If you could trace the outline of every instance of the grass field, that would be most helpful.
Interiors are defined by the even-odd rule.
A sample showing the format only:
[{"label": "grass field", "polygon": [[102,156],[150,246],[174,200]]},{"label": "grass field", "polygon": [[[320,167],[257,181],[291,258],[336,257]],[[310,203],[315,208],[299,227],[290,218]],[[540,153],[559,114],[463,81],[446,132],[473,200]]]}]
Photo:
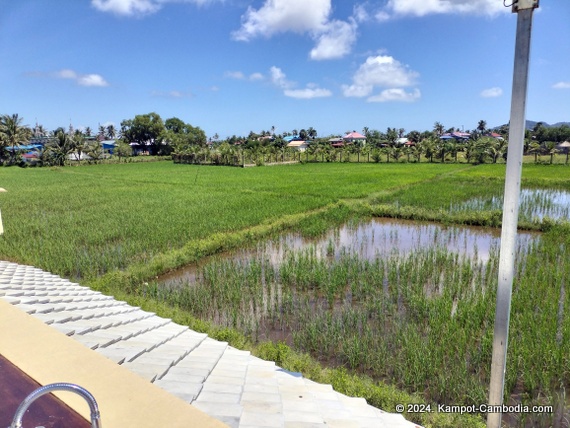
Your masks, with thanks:
[{"label": "grass field", "polygon": [[[166,293],[151,282],[158,275],[211,254],[246,245],[287,230],[299,230],[312,236],[353,217],[380,215],[454,223],[498,226],[501,211],[453,213],[450,205],[502,192],[505,165],[427,164],[303,164],[254,168],[209,167],[155,163],[31,169],[0,168],[0,186],[8,190],[0,196],[5,233],[0,238],[0,258],[34,265],[110,293],[225,340],[247,342],[234,328],[240,323],[226,319],[220,330],[195,318],[214,298],[210,290],[194,289],[195,295]],[[278,344],[273,348],[262,345],[257,352],[293,369],[308,372],[318,380],[332,383],[346,393],[360,394],[376,405],[392,411],[394,402],[423,399],[471,403],[484,399],[488,373],[497,255],[483,272],[443,254],[430,252],[371,264],[355,258],[340,259],[339,263],[324,267],[320,261],[303,254],[292,254],[283,271],[273,272],[259,268],[250,275],[233,266],[222,266],[226,279],[211,266],[212,282],[239,308],[245,295],[254,303],[261,284],[271,284],[272,278],[280,278],[282,290],[313,289],[335,301],[341,298],[347,285],[365,312],[348,311],[332,314],[311,310],[310,297],[305,301],[285,292],[281,297],[298,311],[271,309],[289,318],[278,321],[308,326],[294,334],[297,348],[325,361],[327,348],[339,357],[335,363],[350,368],[361,368],[376,379],[352,377],[343,371],[319,371],[304,356]],[[570,316],[565,315],[570,301],[565,282],[570,270],[567,253],[570,243],[569,223],[547,220],[522,225],[527,228],[550,231],[516,267],[521,286],[514,289],[512,331],[506,390],[525,402],[562,402],[570,371]],[[570,190],[570,170],[563,165],[524,165],[523,186]],[[480,426],[481,421],[452,416],[406,415],[426,427]],[[445,282],[441,298],[427,298],[422,291],[427,283]],[[418,396],[378,387],[377,379],[383,379]],[[380,294],[375,286],[387,279],[398,291]],[[552,419],[540,421],[519,419],[520,427],[552,423]],[[251,295],[228,286],[251,283]],[[386,342],[378,342],[375,330],[386,328]],[[407,309],[405,321],[395,322],[402,305]],[[473,285],[484,281],[489,292],[481,294]],[[191,308],[194,299],[206,299],[198,309]],[[298,274],[310,279],[307,285],[299,285]],[[375,349],[373,358],[367,358],[364,349]],[[228,309],[227,313],[239,316],[237,309]],[[259,279],[261,273],[274,276]],[[381,266],[383,278],[376,276]]]},{"label": "grass field", "polygon": [[445,165],[426,165],[418,169],[416,165],[298,165],[262,168],[236,168],[206,167],[157,163],[33,169],[5,168],[0,171],[0,184],[9,191],[0,200],[6,234],[0,241],[0,257],[34,265],[72,279],[89,279],[137,263],[146,263],[156,255],[180,248],[189,242],[207,238],[213,234],[240,231],[259,224],[272,222],[286,215],[309,212],[343,199],[364,198],[371,193],[394,189],[466,167]]}]

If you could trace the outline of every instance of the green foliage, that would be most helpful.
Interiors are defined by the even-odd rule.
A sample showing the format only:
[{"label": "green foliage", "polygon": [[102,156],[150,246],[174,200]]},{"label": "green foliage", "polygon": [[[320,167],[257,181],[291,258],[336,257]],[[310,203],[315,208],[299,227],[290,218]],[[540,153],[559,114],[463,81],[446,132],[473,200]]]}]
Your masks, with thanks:
[{"label": "green foliage", "polygon": [[156,113],[152,112],[152,113],[140,115],[136,115],[134,119],[125,120],[121,122],[121,135],[127,142],[140,144],[144,146],[149,145],[151,155],[155,155],[159,154],[164,138],[165,127],[162,118]]},{"label": "green foliage", "polygon": [[[331,383],[342,392],[365,397],[370,403],[390,411],[396,403],[438,402],[452,399],[467,403],[484,402],[490,355],[490,340],[497,257],[494,253],[488,266],[457,259],[445,251],[433,250],[371,262],[330,252],[329,259],[303,253],[290,255],[277,271],[261,260],[242,265],[216,261],[205,267],[207,286],[171,290],[148,281],[163,273],[226,250],[245,246],[291,228],[313,236],[356,215],[378,215],[498,227],[502,218],[499,210],[453,211],[451,207],[473,198],[502,192],[505,165],[415,164],[308,164],[266,168],[207,168],[164,163],[105,165],[81,168],[3,169],[1,185],[9,190],[0,201],[6,233],[0,238],[0,257],[33,265],[69,277],[190,326],[241,348],[259,340],[265,318],[294,330],[290,344],[260,345],[258,352],[319,381]],[[550,232],[518,262],[514,293],[506,393],[522,392],[523,400],[531,404],[555,395],[562,384],[568,387],[570,318],[564,310],[570,303],[563,279],[568,277],[569,224],[545,218],[539,224],[523,224]],[[570,189],[564,166],[525,165],[522,185]],[[479,418],[437,414],[405,415],[426,427],[480,426]],[[331,360],[337,369],[322,369],[316,359]],[[356,305],[338,306],[348,291]],[[439,286],[440,294],[425,295],[427,286]],[[422,391],[422,398],[396,390],[396,385],[411,392]],[[392,387],[380,383],[379,378],[391,382]]]}]

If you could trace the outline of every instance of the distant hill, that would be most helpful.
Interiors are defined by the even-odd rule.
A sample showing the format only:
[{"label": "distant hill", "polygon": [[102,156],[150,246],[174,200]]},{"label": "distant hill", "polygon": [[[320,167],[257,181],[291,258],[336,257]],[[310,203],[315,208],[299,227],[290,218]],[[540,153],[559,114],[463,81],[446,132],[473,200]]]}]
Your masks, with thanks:
[{"label": "distant hill", "polygon": [[[564,125],[570,126],[570,122],[560,122],[553,124],[552,125],[545,122],[543,122],[543,124],[546,128],[557,127]],[[526,129],[532,130],[538,122],[539,121],[526,120]],[[498,129],[502,127],[503,126],[508,126],[508,122],[507,124],[496,127],[492,129]]]}]

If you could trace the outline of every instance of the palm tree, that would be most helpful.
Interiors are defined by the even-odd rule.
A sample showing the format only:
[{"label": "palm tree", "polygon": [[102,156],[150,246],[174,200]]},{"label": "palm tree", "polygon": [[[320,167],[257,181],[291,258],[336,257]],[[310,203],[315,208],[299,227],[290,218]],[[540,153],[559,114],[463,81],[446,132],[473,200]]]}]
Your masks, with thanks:
[{"label": "palm tree", "polygon": [[0,159],[2,159],[2,154],[6,148],[11,149],[11,161],[14,162],[16,158],[16,148],[29,142],[32,132],[28,126],[22,125],[22,118],[16,114],[12,115],[4,115],[0,116]]},{"label": "palm tree", "polygon": [[460,147],[458,142],[456,142],[458,141],[454,139],[452,140],[451,140],[446,144],[448,153],[454,157],[454,162],[457,163],[458,161],[458,152],[460,151]]},{"label": "palm tree", "polygon": [[395,161],[398,162],[403,155],[402,147],[400,146],[395,146],[391,148],[390,154]]},{"label": "palm tree", "polygon": [[490,137],[486,137],[481,139],[481,143],[485,145],[485,150],[486,154],[490,156],[493,163],[496,163],[499,157],[503,156],[506,151],[507,146],[505,140],[500,140]]},{"label": "palm tree", "polygon": [[72,150],[75,154],[77,161],[80,161],[82,156],[82,152],[84,151],[86,142],[85,136],[81,131],[77,130],[74,134],[71,139]]},{"label": "palm tree", "polygon": [[111,124],[106,127],[106,138],[110,140],[116,139],[115,138],[117,133],[114,125],[112,124]]},{"label": "palm tree", "polygon": [[433,130],[435,134],[439,137],[442,135],[443,135],[445,129],[443,124],[439,122],[436,122],[435,121]]},{"label": "palm tree", "polygon": [[534,154],[534,160],[535,164],[538,163],[538,156],[540,155],[541,151],[541,146],[538,142],[534,141],[530,144],[529,151],[528,149],[529,154]]},{"label": "palm tree", "polygon": [[558,150],[556,147],[556,142],[550,141],[548,141],[544,143],[544,147],[546,150],[547,154],[551,155],[550,156],[550,164],[553,164],[553,157],[557,152],[558,154]]},{"label": "palm tree", "polygon": [[423,149],[424,149],[422,144],[418,142],[413,146],[411,148],[411,153],[412,155],[417,161],[419,164],[421,161],[421,157],[423,153]]},{"label": "palm tree", "polygon": [[309,127],[307,131],[307,136],[312,139],[314,140],[315,139],[317,135],[317,131],[312,127]]},{"label": "palm tree", "polygon": [[73,152],[74,148],[72,137],[68,134],[64,132],[57,132],[47,145],[46,149],[47,153],[46,153],[50,163],[57,166],[63,166],[69,154]]},{"label": "palm tree", "polygon": [[105,128],[103,125],[99,125],[98,139],[100,140],[104,140],[105,138],[106,129]]},{"label": "palm tree", "polygon": [[433,158],[436,153],[436,141],[440,140],[437,138],[431,137],[422,141],[421,146],[422,144],[424,155],[429,159],[430,163],[433,163]]},{"label": "palm tree", "polygon": [[487,128],[487,124],[485,120],[481,120],[478,122],[477,129],[480,133],[484,133],[485,132]]}]

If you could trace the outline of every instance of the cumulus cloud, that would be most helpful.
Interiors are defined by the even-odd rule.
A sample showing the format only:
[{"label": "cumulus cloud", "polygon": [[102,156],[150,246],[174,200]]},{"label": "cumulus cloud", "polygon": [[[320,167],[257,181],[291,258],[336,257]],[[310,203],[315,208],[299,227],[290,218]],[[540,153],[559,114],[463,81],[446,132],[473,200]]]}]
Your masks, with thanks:
[{"label": "cumulus cloud", "polygon": [[284,72],[279,67],[272,66],[270,70],[270,79],[273,84],[283,90],[284,95],[288,97],[300,99],[308,99],[324,97],[328,97],[332,95],[331,91],[320,88],[314,84],[307,84],[304,89],[294,89],[298,85],[294,82],[288,80]]},{"label": "cumulus cloud", "polygon": [[423,16],[431,14],[471,14],[495,16],[501,13],[511,12],[510,8],[505,8],[502,1],[492,0],[389,0],[385,10],[390,13],[396,15]]},{"label": "cumulus cloud", "polygon": [[203,5],[214,2],[219,0],[91,0],[91,5],[99,11],[113,13],[117,15],[128,16],[139,16],[148,15],[157,12],[164,4],[178,2],[193,3],[197,5]]},{"label": "cumulus cloud", "polygon": [[[412,86],[416,84],[419,76],[419,74],[390,56],[386,55],[373,56],[368,57],[365,63],[360,66],[353,76],[351,85],[343,85],[343,92],[346,97],[365,97],[370,96],[376,87],[392,89]],[[386,97],[390,96],[388,92],[383,95]]]},{"label": "cumulus cloud", "polygon": [[287,80],[285,73],[278,67],[272,66],[270,69],[270,74],[271,82],[275,85],[283,89],[287,89],[292,88],[295,84]]},{"label": "cumulus cloud", "polygon": [[77,84],[82,86],[93,87],[104,87],[109,86],[108,82],[99,74],[84,74],[86,75],[79,74],[73,70],[69,69],[63,69],[59,71],[52,74],[56,78],[72,80]]},{"label": "cumulus cloud", "polygon": [[310,99],[324,97],[328,97],[332,95],[331,91],[326,89],[318,88],[307,88],[303,89],[285,90],[284,93],[285,96],[300,99]]},{"label": "cumulus cloud", "polygon": [[250,6],[247,11],[242,17],[242,23],[241,28],[233,33],[234,40],[248,41],[258,36],[264,36],[268,37],[278,33],[287,32],[292,32],[301,34],[309,32],[320,31],[324,29],[331,11],[331,0],[312,0],[309,2],[306,0],[266,0],[263,6],[257,10]]},{"label": "cumulus cloud", "polygon": [[310,53],[310,58],[316,60],[332,59],[341,58],[350,52],[353,45],[356,41],[357,35],[357,25],[355,20],[352,19],[348,22],[334,20],[327,24],[326,29],[315,37],[317,43]]},{"label": "cumulus cloud", "polygon": [[264,4],[258,10],[250,6],[247,11],[242,17],[242,21],[240,29],[232,33],[233,39],[239,41],[250,41],[257,37],[270,37],[276,34],[287,32],[291,32],[299,34],[307,34],[315,41],[316,45],[310,52],[310,58],[315,60],[334,59],[342,57],[349,53],[357,37],[357,19],[364,19],[364,9],[355,8],[356,18],[351,18],[347,21],[329,20],[332,11],[331,0],[265,0]]},{"label": "cumulus cloud", "polygon": [[404,89],[398,88],[392,88],[381,91],[379,95],[372,96],[367,99],[368,102],[415,102],[421,98],[421,94],[420,90],[416,88],[410,92],[406,92]]},{"label": "cumulus cloud", "polygon": [[82,86],[92,86],[103,87],[108,86],[108,84],[102,76],[98,74],[87,74],[89,75],[78,76],[77,81],[78,84]]},{"label": "cumulus cloud", "polygon": [[566,82],[562,81],[557,83],[552,86],[555,89],[570,89],[570,82]]},{"label": "cumulus cloud", "polygon": [[486,98],[492,98],[501,96],[503,94],[503,90],[499,87],[495,87],[483,90],[480,94],[481,97]]}]

